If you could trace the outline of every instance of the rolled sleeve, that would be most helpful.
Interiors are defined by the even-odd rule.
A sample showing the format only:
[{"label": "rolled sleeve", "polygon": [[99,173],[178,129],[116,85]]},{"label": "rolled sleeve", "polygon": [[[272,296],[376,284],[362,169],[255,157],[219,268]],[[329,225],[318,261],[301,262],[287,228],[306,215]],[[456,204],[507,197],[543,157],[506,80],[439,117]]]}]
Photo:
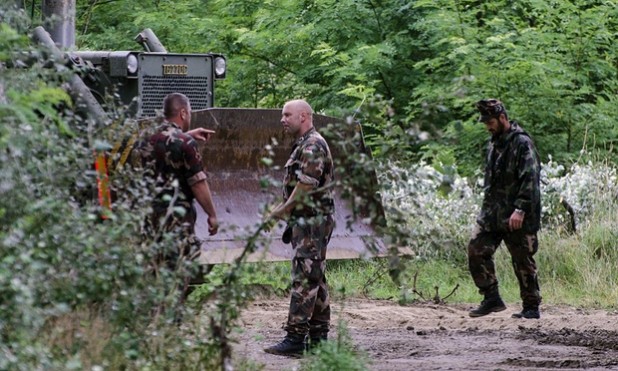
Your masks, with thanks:
[{"label": "rolled sleeve", "polygon": [[300,172],[298,175],[298,182],[309,185],[314,187],[318,187],[320,183],[319,179],[322,177],[325,165],[325,155],[317,145],[309,145],[302,151]]},{"label": "rolled sleeve", "polygon": [[184,163],[184,176],[189,186],[192,186],[199,182],[208,179],[204,171],[203,172],[202,160],[195,141],[189,136],[184,136],[184,144],[182,148]]},{"label": "rolled sleeve", "polygon": [[188,178],[187,177],[187,182],[189,186],[193,186],[195,184],[199,182],[207,179],[207,178],[206,174],[202,171],[199,171],[199,172]]},{"label": "rolled sleeve", "polygon": [[298,175],[298,179],[299,183],[310,185],[314,187],[318,187],[319,185],[319,180],[313,177],[307,175],[303,173],[302,173]]}]

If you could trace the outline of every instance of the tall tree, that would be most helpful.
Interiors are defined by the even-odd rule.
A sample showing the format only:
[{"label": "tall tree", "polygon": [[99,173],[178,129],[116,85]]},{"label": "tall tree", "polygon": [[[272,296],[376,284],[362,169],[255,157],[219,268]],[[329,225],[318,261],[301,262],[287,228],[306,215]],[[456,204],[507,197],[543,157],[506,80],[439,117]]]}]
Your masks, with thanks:
[{"label": "tall tree", "polygon": [[[579,0],[527,0],[516,2],[500,0],[489,3],[476,0],[362,0],[305,0],[247,1],[241,0],[181,1],[147,0],[142,2],[89,0],[80,4],[78,27],[81,31],[80,46],[91,49],[136,48],[132,38],[144,27],[151,27],[171,52],[221,52],[228,56],[229,75],[217,85],[219,105],[235,107],[280,107],[285,100],[295,97],[308,98],[318,110],[336,114],[355,108],[377,96],[390,103],[392,119],[387,125],[398,125],[403,133],[425,131],[452,147],[457,158],[467,163],[480,163],[480,157],[471,148],[482,148],[483,136],[475,121],[474,101],[487,96],[501,97],[514,117],[518,119],[538,138],[541,153],[568,158],[587,145],[609,147],[616,136],[613,109],[616,105],[618,52],[613,39],[617,30],[618,8],[612,2]],[[439,143],[429,154],[448,149]],[[422,147],[401,146],[406,151],[420,151]]]}]

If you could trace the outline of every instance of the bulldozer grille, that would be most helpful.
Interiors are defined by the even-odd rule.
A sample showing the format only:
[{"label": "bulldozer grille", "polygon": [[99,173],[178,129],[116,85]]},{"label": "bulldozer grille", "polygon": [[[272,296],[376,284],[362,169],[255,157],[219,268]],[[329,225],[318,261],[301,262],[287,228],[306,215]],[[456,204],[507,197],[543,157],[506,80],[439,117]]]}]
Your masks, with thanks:
[{"label": "bulldozer grille", "polygon": [[147,117],[152,117],[156,115],[156,110],[161,110],[163,100],[167,94],[175,92],[180,92],[186,95],[189,99],[193,110],[211,108],[211,95],[208,90],[208,78],[199,76],[176,76],[172,77],[156,76],[144,76],[143,80],[141,100],[141,115]]},{"label": "bulldozer grille", "polygon": [[214,102],[213,87],[214,89],[213,59],[211,55],[207,54],[140,53],[139,58],[139,70],[138,74],[139,84],[138,117],[154,117],[162,108],[163,99],[167,94],[177,92],[185,94],[189,98],[193,110],[211,108]]}]

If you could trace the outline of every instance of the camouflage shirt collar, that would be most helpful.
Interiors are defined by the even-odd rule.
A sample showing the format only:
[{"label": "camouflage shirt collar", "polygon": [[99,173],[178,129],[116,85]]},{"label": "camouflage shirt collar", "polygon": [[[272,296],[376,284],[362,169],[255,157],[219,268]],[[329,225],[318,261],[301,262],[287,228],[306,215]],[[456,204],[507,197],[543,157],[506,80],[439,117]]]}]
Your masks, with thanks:
[{"label": "camouflage shirt collar", "polygon": [[315,127],[312,126],[310,129],[297,139],[294,143],[295,146],[300,144],[307,139],[310,135],[316,131]]},{"label": "camouflage shirt collar", "polygon": [[169,126],[171,126],[177,129],[182,130],[175,122],[167,121],[167,120],[162,123],[162,127]]}]

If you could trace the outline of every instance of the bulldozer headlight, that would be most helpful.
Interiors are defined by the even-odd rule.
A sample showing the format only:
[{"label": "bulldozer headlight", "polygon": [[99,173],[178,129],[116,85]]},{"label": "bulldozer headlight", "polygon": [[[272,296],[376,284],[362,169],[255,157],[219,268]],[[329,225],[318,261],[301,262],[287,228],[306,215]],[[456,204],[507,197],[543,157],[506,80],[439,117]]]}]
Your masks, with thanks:
[{"label": "bulldozer headlight", "polygon": [[127,71],[129,75],[133,75],[133,74],[137,73],[138,67],[138,60],[135,54],[129,54],[127,57]]},{"label": "bulldozer headlight", "polygon": [[220,56],[219,56],[214,59],[215,78],[220,79],[221,79],[225,78],[226,70],[226,61],[224,57]]}]

